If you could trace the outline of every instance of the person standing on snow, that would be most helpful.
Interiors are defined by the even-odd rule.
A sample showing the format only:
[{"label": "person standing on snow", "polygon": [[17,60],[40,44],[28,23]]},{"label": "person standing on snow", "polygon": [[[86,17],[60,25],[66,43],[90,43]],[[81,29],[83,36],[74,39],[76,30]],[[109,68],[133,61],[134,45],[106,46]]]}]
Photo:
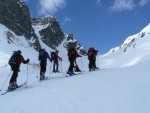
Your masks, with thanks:
[{"label": "person standing on snow", "polygon": [[98,50],[96,50],[92,47],[90,48],[89,49],[87,55],[88,55],[89,65],[89,71],[95,71],[93,70],[98,69],[100,68],[96,67],[96,56],[98,52]]},{"label": "person standing on snow", "polygon": [[10,57],[9,62],[8,62],[13,72],[13,73],[10,80],[8,89],[11,90],[12,90],[18,87],[17,82],[18,73],[20,70],[20,64],[22,63],[26,64],[30,61],[29,58],[26,60],[25,61],[22,55],[21,56],[21,52],[19,49],[18,51],[14,51],[13,55]]},{"label": "person standing on snow", "polygon": [[[59,72],[58,67],[59,69],[59,65],[58,60],[61,60],[62,62],[62,58],[58,56],[58,52],[60,51],[57,50],[54,52],[55,51],[51,52],[51,57],[53,61],[53,71],[54,73]],[[56,68],[55,69],[55,67],[56,67]]]},{"label": "person standing on snow", "polygon": [[52,61],[52,60],[49,55],[45,50],[46,49],[40,49],[39,53],[39,57],[38,58],[40,62],[40,80],[41,80],[45,79],[45,75],[47,63],[47,57],[51,63]]},{"label": "person standing on snow", "polygon": [[76,60],[77,57],[81,57],[78,53],[75,48],[74,49],[73,47],[69,49],[68,52],[68,57],[70,64],[67,74],[71,75],[70,76],[74,75],[73,68],[74,68],[74,64]]}]

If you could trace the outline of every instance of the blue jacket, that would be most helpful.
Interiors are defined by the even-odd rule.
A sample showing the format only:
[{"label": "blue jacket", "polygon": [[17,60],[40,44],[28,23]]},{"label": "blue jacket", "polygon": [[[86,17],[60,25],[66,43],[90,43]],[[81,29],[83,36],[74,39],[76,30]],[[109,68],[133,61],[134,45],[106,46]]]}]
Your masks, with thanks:
[{"label": "blue jacket", "polygon": [[38,60],[41,61],[46,61],[47,63],[47,57],[51,62],[52,60],[49,55],[46,51],[40,51],[39,54]]}]

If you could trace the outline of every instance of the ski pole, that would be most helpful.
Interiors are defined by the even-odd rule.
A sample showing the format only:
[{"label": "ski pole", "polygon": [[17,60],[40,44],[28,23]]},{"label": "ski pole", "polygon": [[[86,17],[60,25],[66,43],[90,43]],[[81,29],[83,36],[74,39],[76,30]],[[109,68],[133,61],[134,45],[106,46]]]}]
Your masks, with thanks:
[{"label": "ski pole", "polygon": [[95,62],[97,62],[97,66],[99,69],[99,57],[97,56],[96,55],[97,59],[96,57],[97,61]]},{"label": "ski pole", "polygon": [[28,77],[28,63],[27,65],[27,72],[26,83],[26,87],[27,89],[27,85]]},{"label": "ski pole", "polygon": [[52,63],[51,61],[50,68],[49,79],[50,79],[51,70],[52,64]]},{"label": "ski pole", "polygon": [[0,92],[3,88],[8,79],[12,72],[12,69],[11,71],[8,77],[7,77],[0,90]]},{"label": "ski pole", "polygon": [[62,72],[62,59],[61,61],[61,74]]},{"label": "ski pole", "polygon": [[41,67],[39,62],[38,68],[38,72],[36,77],[38,77],[36,78],[40,77],[40,73]]},{"label": "ski pole", "polygon": [[82,72],[83,70],[83,60],[81,56],[81,58],[82,68]]}]

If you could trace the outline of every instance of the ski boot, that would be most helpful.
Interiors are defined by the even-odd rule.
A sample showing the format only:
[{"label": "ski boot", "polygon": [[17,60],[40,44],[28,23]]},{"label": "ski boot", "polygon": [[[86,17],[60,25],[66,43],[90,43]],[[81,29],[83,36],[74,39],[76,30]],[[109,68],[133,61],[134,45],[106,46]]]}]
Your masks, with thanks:
[{"label": "ski boot", "polygon": [[76,74],[72,71],[68,71],[67,74],[71,76],[75,75]]}]

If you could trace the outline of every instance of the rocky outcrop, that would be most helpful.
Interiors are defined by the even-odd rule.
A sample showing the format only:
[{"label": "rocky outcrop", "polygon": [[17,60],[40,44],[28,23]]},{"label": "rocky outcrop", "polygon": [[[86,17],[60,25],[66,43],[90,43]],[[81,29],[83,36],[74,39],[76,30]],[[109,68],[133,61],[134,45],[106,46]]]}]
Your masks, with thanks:
[{"label": "rocky outcrop", "polygon": [[80,54],[84,55],[88,54],[87,53],[83,47],[81,45],[76,39],[73,34],[69,34],[67,37],[67,41],[64,43],[64,47],[68,49],[74,47],[72,48],[76,48],[79,52]]},{"label": "rocky outcrop", "polygon": [[61,28],[60,27],[59,23],[55,17],[51,16],[50,17],[40,18],[33,18],[32,20],[32,24],[35,26],[40,26],[38,25],[42,26],[46,26],[44,28],[39,30],[39,33],[41,37],[41,40],[48,46],[53,49],[57,49],[55,48],[57,47],[61,44],[65,37],[64,38],[64,34]]},{"label": "rocky outcrop", "polygon": [[36,49],[40,48],[40,45],[37,37],[34,32],[34,29],[32,28],[30,15],[29,10],[27,6],[23,1],[17,0],[0,0],[0,23],[1,23],[11,30],[17,35],[19,36],[23,36],[27,38],[29,41],[32,38],[34,38],[35,41],[31,45]]}]

